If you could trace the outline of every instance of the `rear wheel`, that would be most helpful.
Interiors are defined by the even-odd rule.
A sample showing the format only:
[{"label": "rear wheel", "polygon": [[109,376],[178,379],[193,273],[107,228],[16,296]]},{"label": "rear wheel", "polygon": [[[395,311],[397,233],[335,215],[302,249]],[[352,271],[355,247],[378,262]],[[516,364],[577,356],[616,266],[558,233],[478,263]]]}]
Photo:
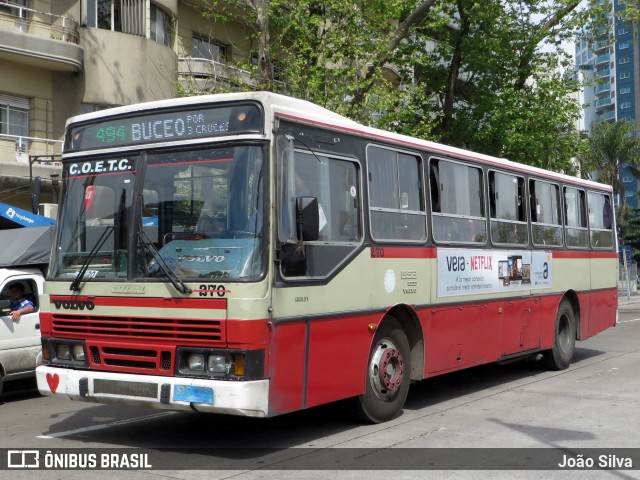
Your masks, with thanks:
[{"label": "rear wheel", "polygon": [[542,361],[544,366],[551,370],[562,370],[568,368],[572,360],[575,348],[576,329],[574,312],[570,302],[564,300],[559,306],[555,325],[554,342],[552,349],[544,351]]},{"label": "rear wheel", "polygon": [[408,393],[410,381],[410,349],[407,337],[397,320],[387,317],[382,322],[376,333],[370,353],[367,369],[367,375],[365,391],[359,398],[360,409],[366,420],[375,423],[380,423],[393,419],[400,414]]}]

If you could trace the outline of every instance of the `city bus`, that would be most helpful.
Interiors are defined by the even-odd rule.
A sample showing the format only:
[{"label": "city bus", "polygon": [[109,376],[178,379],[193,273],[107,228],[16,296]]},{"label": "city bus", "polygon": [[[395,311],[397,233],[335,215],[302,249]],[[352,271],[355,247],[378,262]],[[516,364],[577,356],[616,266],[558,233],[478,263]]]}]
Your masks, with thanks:
[{"label": "city bus", "polygon": [[166,100],[121,107],[73,117],[67,122],[63,155],[63,189],[51,262],[40,304],[43,364],[37,370],[39,392],[75,400],[257,417],[270,417],[349,398],[365,421],[384,422],[400,415],[412,382],[483,364],[535,358],[551,370],[567,369],[577,344],[617,323],[617,243],[611,186],[365,126],[308,102],[266,92],[245,92]]}]

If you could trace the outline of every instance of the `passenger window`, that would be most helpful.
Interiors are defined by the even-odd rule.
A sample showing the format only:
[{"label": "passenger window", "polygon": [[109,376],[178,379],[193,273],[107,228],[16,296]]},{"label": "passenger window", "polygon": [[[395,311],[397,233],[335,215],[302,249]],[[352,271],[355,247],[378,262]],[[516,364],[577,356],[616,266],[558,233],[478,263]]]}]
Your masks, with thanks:
[{"label": "passenger window", "polygon": [[[300,254],[300,262],[289,266],[282,263],[280,272],[284,278],[292,279],[326,278],[351,256],[355,254],[362,239],[361,186],[360,165],[356,159],[342,158],[308,150],[296,150],[286,135],[278,136],[278,168],[277,187],[279,207],[278,228],[278,237],[281,243],[282,251],[295,257]],[[311,197],[317,199],[319,227],[318,240],[301,242],[296,227],[296,202],[298,197]]]},{"label": "passenger window", "polygon": [[483,189],[483,175],[481,169],[455,162],[436,159],[431,159],[429,167],[431,205],[434,239],[439,242],[466,243],[475,243],[482,244],[486,242],[486,224]]},{"label": "passenger window", "polygon": [[562,223],[560,209],[560,199],[559,188],[557,185],[542,181],[534,180],[530,180],[529,184],[530,198],[530,207],[532,227],[532,240],[534,245],[545,246],[561,246],[563,242]]},{"label": "passenger window", "polygon": [[492,171],[489,175],[489,197],[491,224],[491,237],[493,242],[497,244],[514,244],[523,245],[528,243],[528,227],[526,217],[525,190],[525,183],[523,177]]},{"label": "passenger window", "polygon": [[565,186],[564,190],[565,228],[565,233],[566,245],[569,247],[588,247],[589,242],[588,235],[585,191]]},{"label": "passenger window", "polygon": [[423,241],[426,237],[426,214],[419,157],[385,148],[370,146],[367,151],[367,158],[370,200],[370,212],[371,234],[373,239],[384,241]]},{"label": "passenger window", "polygon": [[614,244],[613,229],[613,211],[610,196],[608,195],[589,191],[588,194],[589,222],[590,238],[592,248],[603,249],[608,249],[612,248]]}]

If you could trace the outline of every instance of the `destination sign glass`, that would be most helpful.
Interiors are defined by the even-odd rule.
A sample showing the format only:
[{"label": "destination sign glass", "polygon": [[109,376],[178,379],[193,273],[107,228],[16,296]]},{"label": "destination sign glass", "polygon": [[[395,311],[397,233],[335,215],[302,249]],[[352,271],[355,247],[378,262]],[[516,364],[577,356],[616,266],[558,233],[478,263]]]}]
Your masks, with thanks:
[{"label": "destination sign glass", "polygon": [[65,146],[66,152],[136,145],[221,136],[240,133],[261,133],[263,129],[263,118],[261,109],[255,103],[220,107],[209,106],[205,107],[199,106],[185,110],[168,110],[122,117],[105,118],[89,124],[72,125],[68,131]]}]

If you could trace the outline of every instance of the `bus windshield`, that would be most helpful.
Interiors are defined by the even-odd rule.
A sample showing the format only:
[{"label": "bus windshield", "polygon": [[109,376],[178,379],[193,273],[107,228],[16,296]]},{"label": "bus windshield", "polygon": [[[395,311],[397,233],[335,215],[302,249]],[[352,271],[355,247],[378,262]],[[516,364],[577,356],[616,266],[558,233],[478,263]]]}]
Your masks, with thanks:
[{"label": "bus windshield", "polygon": [[166,280],[166,268],[181,279],[215,278],[236,281],[254,280],[262,276],[264,265],[262,252],[264,195],[263,148],[255,145],[199,150],[178,150],[160,154],[148,153],[124,157],[101,157],[95,160],[75,161],[64,165],[65,188],[60,207],[60,236],[52,264],[51,278],[69,279],[78,277],[79,271],[83,281],[125,279],[133,280],[152,279]]}]

